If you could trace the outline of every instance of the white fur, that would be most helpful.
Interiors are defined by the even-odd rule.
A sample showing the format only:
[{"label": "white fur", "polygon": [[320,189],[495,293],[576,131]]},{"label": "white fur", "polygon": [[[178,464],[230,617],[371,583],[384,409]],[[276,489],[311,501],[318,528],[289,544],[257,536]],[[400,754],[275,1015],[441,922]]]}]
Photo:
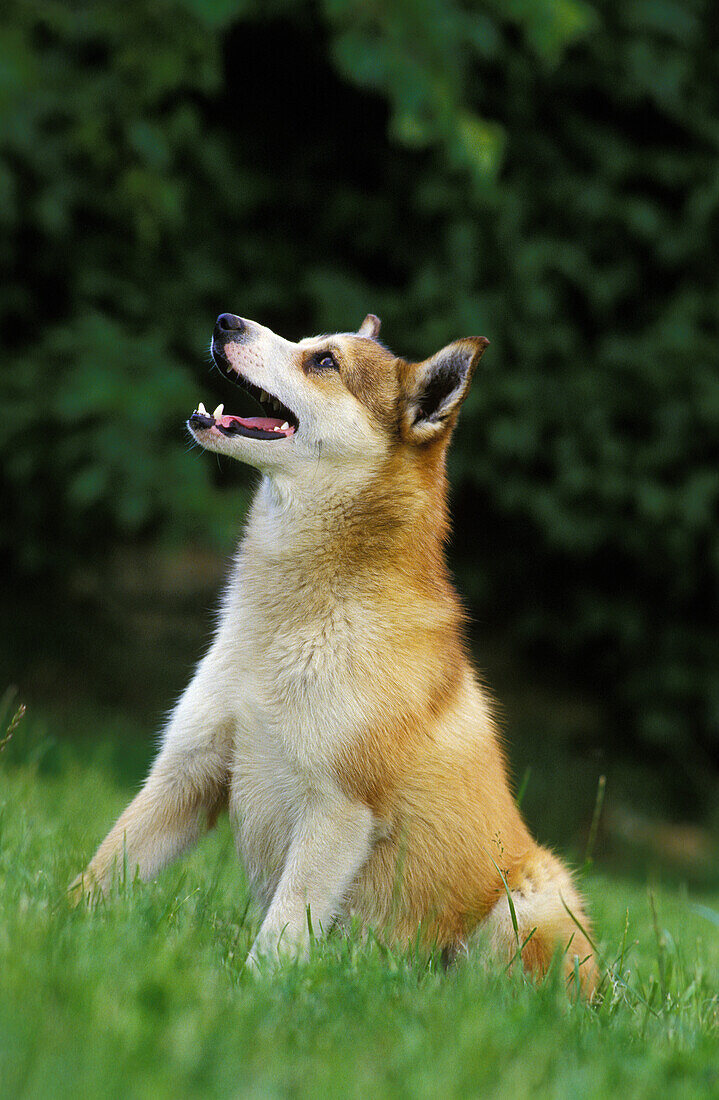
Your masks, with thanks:
[{"label": "white fur", "polygon": [[308,914],[316,932],[326,930],[340,910],[345,895],[370,852],[378,828],[369,809],[341,793],[330,768],[338,741],[349,738],[367,717],[365,704],[352,683],[353,644],[360,626],[367,633],[366,608],[338,600],[305,615],[297,598],[297,560],[322,533],[320,517],[331,517],[371,474],[378,440],[361,405],[345,391],[319,409],[316,388],[310,387],[292,361],[293,345],[257,325],[259,336],[251,346],[228,351],[242,356],[242,372],[297,411],[303,429],[298,437],[268,442],[198,432],[203,445],[260,466],[265,472],[225,597],[215,640],[178,704],[164,732],[161,748],[146,784],[98,850],[82,880],[86,888],[105,889],[124,861],[144,879],[150,878],[198,837],[203,818],[226,790],[237,847],[257,896],[268,908],[249,962],[280,951],[303,952],[309,940]]}]

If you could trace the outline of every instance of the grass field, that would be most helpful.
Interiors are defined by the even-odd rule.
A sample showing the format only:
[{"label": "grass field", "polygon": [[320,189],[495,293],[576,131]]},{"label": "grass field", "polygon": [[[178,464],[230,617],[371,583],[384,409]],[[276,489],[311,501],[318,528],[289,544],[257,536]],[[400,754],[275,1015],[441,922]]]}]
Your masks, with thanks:
[{"label": "grass field", "polygon": [[103,747],[106,730],[95,730],[96,747],[58,747],[26,718],[0,760],[0,1096],[21,1097],[396,1097],[686,1097],[719,1096],[719,894],[693,895],[679,888],[610,878],[594,870],[584,879],[603,956],[610,968],[599,1007],[568,1002],[555,973],[538,989],[523,978],[486,965],[479,953],[445,973],[435,960],[395,954],[336,933],[308,961],[256,979],[244,972],[243,960],[257,923],[225,821],[193,854],[150,885],[125,887],[100,908],[71,910],[64,901],[64,887],[86,860],[132,792],[114,762],[123,747],[114,729],[113,750]]}]

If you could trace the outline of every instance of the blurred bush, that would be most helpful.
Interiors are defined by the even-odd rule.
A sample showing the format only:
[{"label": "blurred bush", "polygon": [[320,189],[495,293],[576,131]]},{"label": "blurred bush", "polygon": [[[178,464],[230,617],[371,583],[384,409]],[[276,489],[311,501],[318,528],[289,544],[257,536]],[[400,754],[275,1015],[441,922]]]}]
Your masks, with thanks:
[{"label": "blurred bush", "polygon": [[203,536],[225,545],[239,508],[212,463],[185,457],[181,423],[197,400],[227,392],[207,371],[205,351],[214,315],[229,307],[293,336],[355,325],[369,309],[382,314],[386,339],[402,354],[423,356],[457,335],[486,333],[493,343],[464,414],[453,457],[458,509],[457,554],[472,561],[471,596],[481,619],[501,623],[514,644],[567,671],[610,701],[617,745],[663,760],[697,778],[719,762],[719,639],[716,622],[719,563],[719,415],[717,230],[719,201],[719,26],[710,0],[415,0],[385,5],[349,0],[128,0],[124,3],[10,0],[0,30],[0,252],[13,277],[0,284],[0,322],[4,337],[0,550],[11,576],[61,575],[71,561],[126,538]]}]

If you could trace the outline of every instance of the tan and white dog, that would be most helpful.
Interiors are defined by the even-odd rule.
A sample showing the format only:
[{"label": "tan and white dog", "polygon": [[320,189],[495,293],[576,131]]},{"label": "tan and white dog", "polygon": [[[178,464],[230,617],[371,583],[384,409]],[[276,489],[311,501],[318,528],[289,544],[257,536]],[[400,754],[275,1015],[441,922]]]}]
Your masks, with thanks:
[{"label": "tan and white dog", "polygon": [[241,417],[199,407],[187,424],[201,446],[257,467],[263,475],[249,514],[212,645],[174,711],[148,779],[73,886],[74,893],[105,891],[123,866],[148,880],[192,843],[228,804],[238,849],[266,915],[248,961],[304,953],[314,933],[351,914],[382,937],[401,942],[421,940],[453,952],[464,948],[473,930],[482,925],[503,962],[520,957],[527,968],[542,975],[555,952],[564,952],[565,975],[591,994],[597,977],[582,901],[564,864],[530,837],[510,792],[492,705],[470,664],[463,634],[463,612],[445,565],[444,544],[448,529],[445,459],[450,436],[487,339],[460,339],[418,365],[396,357],[378,342],[379,320],[370,314],[357,332],[289,342],[257,323],[223,313],[214,328],[212,351],[216,363],[261,403],[265,416]]}]

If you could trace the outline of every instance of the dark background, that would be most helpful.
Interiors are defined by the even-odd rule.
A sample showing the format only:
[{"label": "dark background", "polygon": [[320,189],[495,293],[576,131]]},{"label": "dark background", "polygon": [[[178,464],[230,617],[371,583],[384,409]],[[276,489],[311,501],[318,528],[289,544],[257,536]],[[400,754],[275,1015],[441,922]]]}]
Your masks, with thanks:
[{"label": "dark background", "polygon": [[30,706],[49,708],[57,737],[71,736],[77,712],[102,713],[110,755],[135,754],[139,775],[151,749],[150,732],[184,683],[211,630],[218,589],[252,489],[250,472],[189,449],[182,422],[197,403],[227,400],[228,386],[210,367],[207,348],[215,315],[227,309],[257,319],[288,337],[356,327],[369,310],[383,317],[383,337],[399,355],[424,357],[456,337],[481,333],[492,340],[454,438],[451,468],[455,525],[452,563],[471,609],[476,657],[504,703],[517,785],[530,766],[524,804],[533,823],[556,840],[587,832],[598,776],[607,773],[606,851],[635,841],[681,853],[717,821],[719,746],[719,516],[719,277],[719,19],[710,0],[406,0],[402,3],[212,0],[10,1],[0,23],[0,315],[3,351],[0,432],[0,564],[4,581],[0,684],[15,684]]}]

